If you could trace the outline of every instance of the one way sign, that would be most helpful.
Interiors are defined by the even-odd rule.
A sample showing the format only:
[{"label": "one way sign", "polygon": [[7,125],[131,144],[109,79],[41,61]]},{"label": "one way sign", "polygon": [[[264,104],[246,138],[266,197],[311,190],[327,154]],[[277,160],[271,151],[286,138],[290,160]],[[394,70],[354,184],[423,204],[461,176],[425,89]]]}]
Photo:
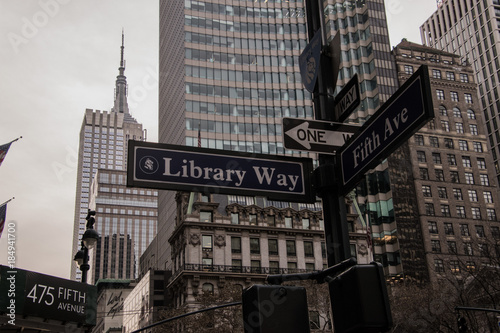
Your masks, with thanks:
[{"label": "one way sign", "polygon": [[353,134],[357,132],[360,126],[346,124],[326,121],[316,121],[303,119],[289,118],[283,118],[284,147],[288,149],[301,150],[322,153],[333,153],[341,147]]}]

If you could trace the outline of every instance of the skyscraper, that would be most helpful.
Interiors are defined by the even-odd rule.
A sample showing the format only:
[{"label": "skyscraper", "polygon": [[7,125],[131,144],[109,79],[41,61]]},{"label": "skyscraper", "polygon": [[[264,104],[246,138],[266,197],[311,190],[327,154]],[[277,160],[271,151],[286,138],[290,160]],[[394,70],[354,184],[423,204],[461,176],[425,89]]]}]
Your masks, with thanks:
[{"label": "skyscraper", "polygon": [[500,0],[447,0],[442,2],[437,11],[420,27],[422,44],[461,55],[461,61],[471,63],[473,67],[478,85],[479,104],[482,110],[488,133],[488,139],[494,161],[497,180],[500,179],[500,135],[498,126],[500,113],[500,97],[499,93],[500,73]]},{"label": "skyscraper", "polygon": [[[297,59],[307,43],[304,1],[175,1],[160,2],[159,142],[196,146],[201,138],[201,147],[270,154],[317,157],[313,154],[283,149],[281,117],[313,118],[311,94],[303,89]],[[338,85],[344,85],[356,72],[360,78],[362,104],[351,118],[351,122],[363,123],[394,91],[398,84],[391,55],[383,0],[363,1],[350,1],[331,0],[324,3],[329,38],[340,32],[342,56]],[[392,199],[386,162],[367,178],[361,198],[361,212],[370,215],[376,236],[392,232],[391,225],[394,220]],[[159,244],[166,244],[175,227],[176,205],[173,191],[159,194]],[[392,259],[385,261],[388,274],[397,274],[399,253],[395,252],[378,254]],[[158,269],[169,269],[173,264],[169,245],[165,251],[159,251]],[[252,205],[257,201],[252,197],[228,197],[223,201],[231,204],[236,200],[239,204]],[[264,202],[263,206],[274,205],[282,208],[289,207],[289,202]]]},{"label": "skyscraper", "polygon": [[392,50],[398,67],[398,77],[403,84],[421,65],[428,65],[435,114],[435,118],[431,120],[395,153],[398,160],[397,172],[391,172],[392,185],[397,194],[395,201],[396,213],[402,212],[397,217],[397,225],[403,270],[405,275],[419,282],[430,281],[435,282],[444,277],[459,276],[464,270],[472,270],[488,263],[499,247],[492,246],[500,236],[497,219],[498,203],[498,188],[493,180],[495,176],[492,157],[487,148],[487,135],[475,92],[477,87],[471,65],[460,62],[460,56],[404,40]]},{"label": "skyscraper", "polygon": [[[97,247],[96,270],[93,277],[124,278],[132,278],[136,277],[139,257],[152,240],[156,231],[156,191],[137,189],[125,189],[127,146],[128,139],[144,140],[142,125],[130,115],[127,100],[127,83],[125,74],[124,37],[122,33],[121,59],[115,89],[114,105],[110,112],[86,109],[80,135],[73,241],[73,254],[80,248],[81,238],[85,231],[86,215],[89,208],[96,209],[97,213],[95,228],[102,238]],[[77,280],[81,280],[81,273],[73,261],[70,277]],[[95,192],[93,198],[92,188]]]}]

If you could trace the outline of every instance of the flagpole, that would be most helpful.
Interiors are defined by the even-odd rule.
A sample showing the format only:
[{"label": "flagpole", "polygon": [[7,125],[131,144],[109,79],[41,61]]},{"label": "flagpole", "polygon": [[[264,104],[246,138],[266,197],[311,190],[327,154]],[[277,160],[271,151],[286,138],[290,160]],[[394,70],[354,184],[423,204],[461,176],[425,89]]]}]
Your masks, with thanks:
[{"label": "flagpole", "polygon": [[1,206],[3,206],[7,204],[11,201],[15,199],[15,197],[12,197],[12,198],[1,204],[0,205]]}]

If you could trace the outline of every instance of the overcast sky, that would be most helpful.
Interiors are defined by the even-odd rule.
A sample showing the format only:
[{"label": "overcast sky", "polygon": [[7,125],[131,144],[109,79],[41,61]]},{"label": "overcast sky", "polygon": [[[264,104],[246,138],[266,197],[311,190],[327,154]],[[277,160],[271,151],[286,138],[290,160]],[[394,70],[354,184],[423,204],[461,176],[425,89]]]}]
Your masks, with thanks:
[{"label": "overcast sky", "polygon": [[[129,87],[129,106],[132,114],[148,131],[148,141],[157,142],[158,82],[158,0],[0,0],[0,145],[21,136],[20,140],[13,143],[0,169],[0,204],[14,197],[7,207],[7,224],[15,225],[15,267],[69,279],[72,256],[72,241],[79,132],[82,124],[85,109],[110,110],[113,103],[114,86],[119,64],[122,27],[125,32],[126,75]],[[436,0],[387,0],[386,5],[392,47],[404,38],[420,43],[419,27],[436,9]],[[7,225],[0,240],[0,264],[7,265],[8,232]]]}]

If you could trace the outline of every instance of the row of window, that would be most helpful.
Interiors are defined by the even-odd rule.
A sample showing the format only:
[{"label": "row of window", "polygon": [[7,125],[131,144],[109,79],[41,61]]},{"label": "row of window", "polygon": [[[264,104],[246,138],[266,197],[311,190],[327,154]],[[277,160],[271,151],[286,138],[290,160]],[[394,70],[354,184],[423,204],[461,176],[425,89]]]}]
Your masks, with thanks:
[{"label": "row of window", "polygon": [[[460,101],[459,97],[459,93],[454,91],[450,91],[450,100],[453,102],[458,102]],[[445,94],[444,90],[440,89],[436,89],[436,96],[438,100],[445,100]],[[471,104],[473,103],[472,94],[468,93],[464,93],[464,101],[467,103]]]},{"label": "row of window", "polygon": [[[272,154],[276,155],[277,154],[281,155],[285,153],[285,149],[284,148],[282,142],[272,142],[268,141],[264,142],[260,142],[237,140],[227,140],[205,139],[201,139],[201,146],[205,148],[209,148],[220,149],[228,151],[240,151],[244,152],[257,153]],[[186,146],[198,147],[199,137],[192,137],[186,136]],[[307,156],[305,152],[298,152],[299,154],[304,153],[305,156]],[[287,149],[287,153],[289,152]]]},{"label": "row of window", "polygon": [[[444,175],[444,171],[441,169],[434,169],[435,175],[435,180],[441,182],[448,181],[452,183],[461,183],[460,177],[458,171],[450,171],[449,173],[450,179],[446,180]],[[473,185],[476,184],[473,172],[464,172],[464,180],[465,184]],[[479,184],[483,186],[490,186],[489,177],[485,174],[479,174]],[[430,180],[428,168],[419,168],[420,179],[425,180]]]},{"label": "row of window", "polygon": [[[490,251],[488,245],[489,244],[477,243],[478,251],[478,255],[485,257],[490,257]],[[475,255],[472,243],[468,242],[463,242],[463,254],[470,256]],[[446,241],[448,254],[459,254],[457,247],[456,241]],[[442,253],[441,244],[440,240],[431,240],[431,251],[434,253]]]},{"label": "row of window", "polygon": [[286,8],[258,7],[236,6],[232,6],[223,4],[219,4],[211,2],[196,1],[192,0],[187,0],[185,3],[185,9],[213,14],[232,16],[248,17],[253,18],[271,18],[276,19],[292,17],[305,17],[305,12],[303,8]]},{"label": "row of window", "polygon": [[202,78],[213,80],[228,81],[236,82],[255,83],[280,84],[301,83],[301,78],[300,73],[296,72],[285,72],[277,73],[253,71],[236,71],[230,70],[196,66],[185,66],[185,73],[187,77]]},{"label": "row of window", "polygon": [[[441,153],[437,152],[431,152],[432,163],[440,165],[442,162]],[[427,163],[427,156],[425,151],[417,151],[417,161],[420,163]],[[447,159],[449,164],[453,166],[457,166],[455,154],[447,154]],[[471,167],[471,160],[469,156],[462,156],[462,161],[465,167]],[[477,158],[477,164],[480,169],[486,169],[485,159],[481,158]],[[467,142],[463,140],[459,140],[459,148],[469,147],[461,144],[461,142]],[[467,151],[469,149],[459,149],[463,151]],[[446,144],[445,147],[450,148]],[[480,151],[474,150],[478,153]],[[482,150],[482,146],[481,147]]]},{"label": "row of window", "polygon": [[[438,234],[439,232],[438,226],[437,222],[433,221],[428,221],[428,229],[429,233],[434,234]],[[445,235],[455,235],[454,227],[453,223],[445,222],[444,225],[444,231]],[[470,233],[468,224],[459,224],[460,231],[460,235],[463,236],[468,237],[471,235]],[[500,239],[500,226],[491,226],[490,229],[493,239],[498,240]],[[485,230],[483,225],[476,225],[475,227],[476,233],[476,237],[481,238],[485,238]]]},{"label": "row of window", "polygon": [[[449,197],[447,192],[447,188],[443,186],[438,186],[437,189],[438,198],[443,199],[448,199]],[[479,202],[477,190],[467,189],[468,199],[471,202]],[[422,192],[424,197],[432,197],[431,185],[422,185]],[[493,203],[493,197],[491,191],[483,191],[483,198],[485,203]],[[461,188],[453,188],[453,197],[457,200],[464,200]]]},{"label": "row of window", "polygon": [[[441,216],[446,217],[452,217],[450,209],[450,205],[446,204],[440,204],[440,208]],[[433,203],[424,203],[425,215],[431,216],[435,216],[435,209]],[[472,219],[477,220],[481,220],[482,218],[481,211],[479,207],[471,207],[471,215]],[[486,208],[487,220],[492,221],[496,221],[497,219],[495,209],[491,208]],[[465,211],[465,206],[456,206],[456,217],[461,218],[467,218],[466,209]]]},{"label": "row of window", "polygon": [[[462,118],[462,114],[460,109],[459,108],[455,106],[452,110],[453,117],[458,118]],[[444,105],[440,105],[439,108],[439,114],[442,116],[448,116],[448,111]],[[467,109],[466,114],[467,112],[467,118],[472,120],[476,119],[476,116],[474,111],[470,109]]]},{"label": "row of window", "polygon": [[253,117],[267,117],[271,118],[294,117],[302,118],[309,117],[313,117],[313,110],[312,106],[277,106],[275,107],[271,106],[241,105],[217,103],[211,103],[196,101],[192,101],[186,100],[186,110],[197,113],[208,114],[214,114],[238,116]]}]

